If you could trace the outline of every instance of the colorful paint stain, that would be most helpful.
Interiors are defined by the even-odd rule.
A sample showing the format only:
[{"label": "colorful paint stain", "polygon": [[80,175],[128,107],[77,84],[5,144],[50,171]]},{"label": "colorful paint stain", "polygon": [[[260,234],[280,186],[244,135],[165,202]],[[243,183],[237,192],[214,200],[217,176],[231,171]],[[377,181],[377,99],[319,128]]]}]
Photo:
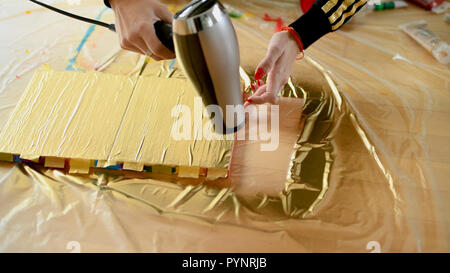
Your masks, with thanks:
[{"label": "colorful paint stain", "polygon": [[[79,69],[74,67],[74,65],[78,57],[81,50],[86,43],[88,39],[91,35],[95,29],[95,25],[91,25],[86,32],[81,41],[77,47],[75,52],[75,56],[69,60],[69,64],[66,68],[66,70],[73,71],[86,71],[83,69]],[[100,20],[103,14],[109,8],[105,8],[97,15],[96,20]]]}]

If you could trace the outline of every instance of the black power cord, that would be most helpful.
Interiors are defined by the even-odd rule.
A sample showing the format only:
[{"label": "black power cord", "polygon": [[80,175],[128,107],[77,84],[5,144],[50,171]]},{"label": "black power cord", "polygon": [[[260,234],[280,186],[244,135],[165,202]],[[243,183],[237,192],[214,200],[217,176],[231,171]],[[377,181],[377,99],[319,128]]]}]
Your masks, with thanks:
[{"label": "black power cord", "polygon": [[115,26],[114,24],[110,24],[96,20],[84,17],[74,14],[65,11],[35,0],[29,0],[34,3],[42,6],[46,8],[61,14],[78,20],[105,27],[115,32],[116,31]]}]

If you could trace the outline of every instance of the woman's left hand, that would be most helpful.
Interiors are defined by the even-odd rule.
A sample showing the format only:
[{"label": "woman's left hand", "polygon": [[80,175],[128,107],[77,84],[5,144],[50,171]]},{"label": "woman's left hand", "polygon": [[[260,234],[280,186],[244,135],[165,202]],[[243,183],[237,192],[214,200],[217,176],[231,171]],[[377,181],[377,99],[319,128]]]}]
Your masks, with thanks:
[{"label": "woman's left hand", "polygon": [[[267,54],[258,66],[255,75],[255,79],[258,83],[262,83],[262,85],[256,85],[257,89],[255,93],[246,100],[245,106],[251,103],[260,104],[266,103],[277,104],[279,99],[277,95],[284,86],[287,83],[291,73],[293,65],[300,50],[296,41],[287,30],[274,34],[269,44],[268,50]],[[265,84],[260,81],[258,81],[268,73],[267,80]]]}]

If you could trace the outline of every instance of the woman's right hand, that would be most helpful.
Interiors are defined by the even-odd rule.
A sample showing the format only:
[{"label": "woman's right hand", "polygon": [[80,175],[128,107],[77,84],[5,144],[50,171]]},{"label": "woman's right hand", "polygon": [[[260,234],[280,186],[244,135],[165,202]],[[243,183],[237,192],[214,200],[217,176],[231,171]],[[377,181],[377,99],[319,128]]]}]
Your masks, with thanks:
[{"label": "woman's right hand", "polygon": [[165,5],[153,0],[109,0],[110,4],[115,13],[116,19],[116,29],[118,33],[121,47],[124,49],[151,56],[154,60],[170,59],[174,58],[175,54],[164,46],[160,41],[156,35],[154,27],[154,23],[161,20],[167,23],[171,24],[173,15]]}]

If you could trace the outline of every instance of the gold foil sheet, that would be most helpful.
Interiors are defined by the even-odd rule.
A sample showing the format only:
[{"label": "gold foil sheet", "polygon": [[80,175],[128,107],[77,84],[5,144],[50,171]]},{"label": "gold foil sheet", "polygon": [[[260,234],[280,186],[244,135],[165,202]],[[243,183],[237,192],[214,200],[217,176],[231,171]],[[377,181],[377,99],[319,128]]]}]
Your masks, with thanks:
[{"label": "gold foil sheet", "polygon": [[[162,171],[158,173],[110,170],[84,175],[74,175],[61,171],[28,164],[0,163],[1,221],[0,243],[3,251],[69,252],[69,243],[79,242],[81,252],[111,251],[154,252],[388,252],[446,252],[450,251],[449,222],[450,197],[449,174],[449,123],[448,68],[439,64],[425,51],[397,28],[398,24],[421,17],[426,19],[432,29],[446,40],[447,27],[441,18],[411,5],[407,8],[392,11],[392,16],[380,13],[370,14],[360,20],[356,17],[340,30],[321,39],[306,51],[307,58],[295,64],[291,82],[283,90],[280,102],[280,145],[278,151],[262,153],[253,141],[236,141],[229,178],[209,181],[202,175],[197,178],[173,178],[173,168],[165,166],[151,166]],[[239,37],[242,68],[251,76],[263,56],[275,26],[260,19],[266,12],[290,22],[299,16],[298,1],[237,1],[224,1],[250,15],[233,21]],[[178,75],[169,69],[170,62],[157,63],[149,62],[142,70],[142,75],[164,77]],[[109,73],[126,74],[139,64],[121,53],[117,61],[104,69]],[[99,29],[95,29],[103,44],[115,44]],[[16,93],[21,93],[23,79],[9,88]],[[81,55],[100,57],[85,46]],[[39,33],[42,37],[59,34],[42,29]],[[11,95],[0,99],[7,105],[14,102]],[[64,56],[53,61],[55,67],[65,61]],[[96,12],[90,6],[88,10],[95,18]],[[59,46],[65,54],[67,45]],[[2,111],[9,114],[12,109],[8,108]]]},{"label": "gold foil sheet", "polygon": [[[149,76],[147,77],[140,77],[130,100],[129,105],[117,134],[116,141],[108,160],[120,162],[137,162],[152,165],[194,166],[199,167],[228,169],[230,159],[233,140],[226,140],[224,136],[215,134],[209,139],[205,135],[204,128],[208,120],[203,114],[203,106],[201,100],[186,79],[168,78]],[[189,116],[188,121],[189,129],[180,124],[180,130],[186,130],[192,133],[187,135],[188,139],[176,139],[172,134],[172,129],[176,120],[184,120],[186,114]],[[191,111],[173,116],[172,112],[179,105],[186,107]],[[196,125],[195,119],[199,119],[199,125]]]},{"label": "gold foil sheet", "polygon": [[31,156],[42,156],[99,160],[106,160],[113,146],[115,133],[120,125],[135,83],[135,79],[124,76],[104,74],[93,72],[64,72],[45,69],[36,72],[5,127],[0,136],[0,152]]},{"label": "gold foil sheet", "polygon": [[[64,168],[64,164],[55,164],[55,159],[64,162],[64,158],[71,159],[69,173],[88,173],[93,161],[99,161],[99,167],[105,167],[122,162],[125,170],[143,171],[145,165],[150,166],[155,165],[182,166],[186,168],[211,168],[224,169],[220,176],[218,171],[208,177],[226,177],[230,159],[233,140],[227,140],[221,135],[214,133],[208,138],[199,134],[210,120],[202,114],[204,110],[201,100],[185,79],[166,78],[150,76],[131,77],[95,72],[60,72],[44,69],[35,74],[0,137],[0,151],[4,154],[16,154],[25,159],[44,157],[54,158],[44,160],[47,167],[60,167]],[[180,105],[189,110],[191,117],[183,126],[193,133],[185,139],[177,140],[172,135],[172,126],[181,117],[172,115],[172,109],[176,109]],[[180,171],[179,176],[195,176],[192,172]],[[5,156],[5,160],[10,160],[10,156]]]}]

